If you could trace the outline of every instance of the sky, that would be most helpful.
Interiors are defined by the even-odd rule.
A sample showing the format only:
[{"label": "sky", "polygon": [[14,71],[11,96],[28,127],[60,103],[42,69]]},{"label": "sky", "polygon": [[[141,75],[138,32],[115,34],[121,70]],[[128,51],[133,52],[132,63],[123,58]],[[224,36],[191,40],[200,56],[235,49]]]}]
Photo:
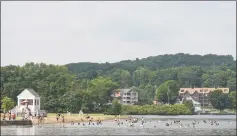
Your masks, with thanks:
[{"label": "sky", "polygon": [[236,58],[236,1],[194,1],[185,2],[177,1],[178,2],[151,1],[147,2],[143,1],[95,1],[73,1],[69,2],[61,1],[56,1],[52,2],[46,1],[1,1],[1,66],[11,65],[23,65],[28,62],[65,65],[63,64],[82,62],[95,62],[100,63],[111,62],[117,62],[123,60],[133,60],[137,58],[141,59],[146,57],[167,54],[184,53],[205,55],[206,54],[231,55]]}]

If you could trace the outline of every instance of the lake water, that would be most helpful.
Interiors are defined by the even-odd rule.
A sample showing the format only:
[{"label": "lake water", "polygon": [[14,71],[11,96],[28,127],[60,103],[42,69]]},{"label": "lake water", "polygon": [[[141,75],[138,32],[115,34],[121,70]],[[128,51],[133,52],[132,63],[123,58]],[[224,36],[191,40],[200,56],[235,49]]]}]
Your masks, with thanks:
[{"label": "lake water", "polygon": [[[61,125],[63,124],[45,124],[41,126],[37,125],[29,127],[30,126],[1,126],[1,135],[236,135],[236,115],[204,115],[182,116],[151,116],[145,115],[143,116],[133,116],[138,118],[144,117],[145,120],[144,127],[141,127],[141,122],[136,123],[134,127],[130,127],[126,125],[125,120],[121,120],[125,123],[119,127],[114,121],[104,121],[102,125],[88,125],[88,123],[84,126],[76,124],[73,125],[69,124]],[[164,125],[173,121],[174,120],[180,120],[183,126],[181,129],[179,124],[173,124],[169,126]],[[210,120],[216,120],[220,125],[211,125]],[[195,125],[194,129],[191,124],[195,119],[198,123]],[[207,123],[204,123],[203,120],[207,120]]]}]

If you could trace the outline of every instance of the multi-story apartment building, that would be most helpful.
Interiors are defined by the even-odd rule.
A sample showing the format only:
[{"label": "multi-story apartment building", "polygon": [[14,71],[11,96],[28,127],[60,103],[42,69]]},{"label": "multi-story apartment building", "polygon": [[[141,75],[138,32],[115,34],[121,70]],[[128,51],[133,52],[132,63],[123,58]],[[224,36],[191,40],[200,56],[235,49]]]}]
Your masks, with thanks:
[{"label": "multi-story apartment building", "polygon": [[119,89],[115,90],[113,94],[111,95],[114,97],[119,99],[121,104],[134,104],[138,102],[138,92],[137,92],[132,88],[128,89]]},{"label": "multi-story apartment building", "polygon": [[202,104],[200,105],[203,106],[207,106],[211,105],[209,100],[210,92],[211,92],[218,89],[218,90],[222,90],[223,93],[229,93],[229,88],[181,88],[180,87],[179,94],[181,98],[181,99],[185,97],[192,97],[192,99]]}]

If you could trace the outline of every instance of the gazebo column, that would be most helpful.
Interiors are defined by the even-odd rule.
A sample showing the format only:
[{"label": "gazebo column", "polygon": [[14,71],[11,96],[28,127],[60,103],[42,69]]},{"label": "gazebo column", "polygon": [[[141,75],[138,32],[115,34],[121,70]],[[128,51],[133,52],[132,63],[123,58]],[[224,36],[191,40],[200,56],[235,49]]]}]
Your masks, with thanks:
[{"label": "gazebo column", "polygon": [[20,105],[20,99],[18,97],[18,108]]},{"label": "gazebo column", "polygon": [[38,100],[39,104],[38,102],[39,109],[40,111],[40,99],[39,97]]},{"label": "gazebo column", "polygon": [[33,106],[32,110],[33,108],[32,114],[36,113],[35,112],[35,98],[33,98]]}]

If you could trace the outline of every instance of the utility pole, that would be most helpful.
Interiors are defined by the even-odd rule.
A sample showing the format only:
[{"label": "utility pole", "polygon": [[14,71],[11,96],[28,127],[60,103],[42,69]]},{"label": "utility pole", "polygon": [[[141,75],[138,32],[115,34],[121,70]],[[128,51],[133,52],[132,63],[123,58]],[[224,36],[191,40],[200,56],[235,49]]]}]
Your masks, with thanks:
[{"label": "utility pole", "polygon": [[215,62],[213,62],[214,75],[215,80],[214,81],[214,88],[216,88],[216,79],[215,75],[216,71],[215,66]]},{"label": "utility pole", "polygon": [[203,94],[203,107],[204,105],[204,99],[205,95],[204,97],[204,91]]},{"label": "utility pole", "polygon": [[168,84],[168,89],[167,93],[168,99],[168,106],[169,104],[169,86]]},{"label": "utility pole", "polygon": [[86,89],[88,92],[88,79],[86,79],[87,85],[86,84],[87,89]]}]

